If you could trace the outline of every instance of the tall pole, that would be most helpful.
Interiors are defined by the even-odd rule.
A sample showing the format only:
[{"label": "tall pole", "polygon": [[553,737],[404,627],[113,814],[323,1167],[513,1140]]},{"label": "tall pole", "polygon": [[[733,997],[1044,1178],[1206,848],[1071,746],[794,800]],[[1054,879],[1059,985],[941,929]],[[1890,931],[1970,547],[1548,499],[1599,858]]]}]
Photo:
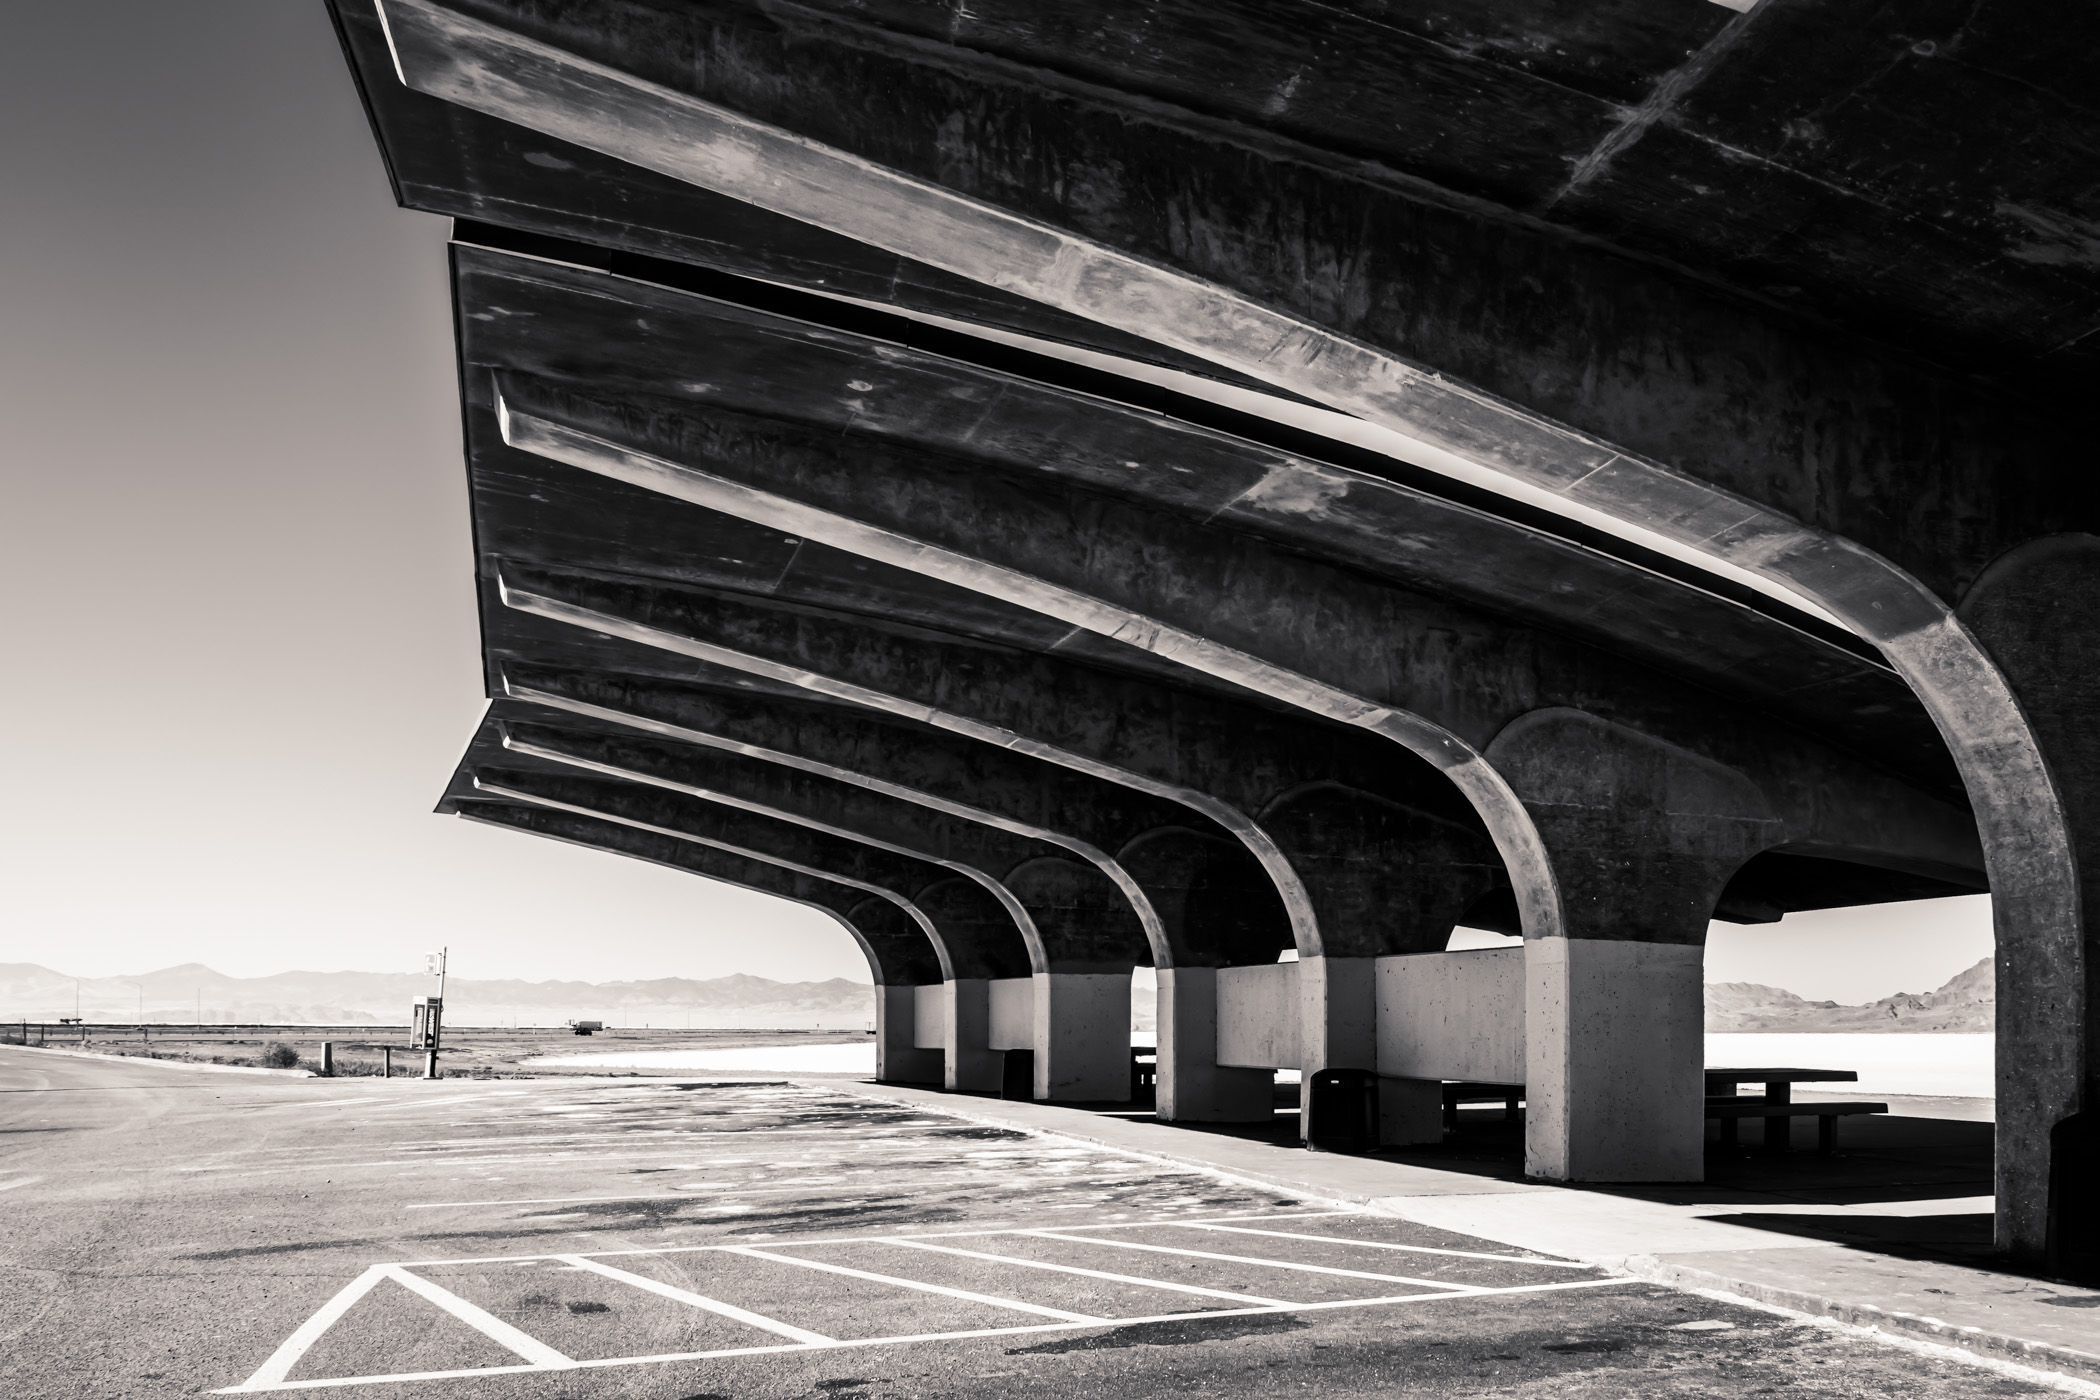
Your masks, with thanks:
[{"label": "tall pole", "polygon": [[439,1043],[442,1033],[443,1001],[449,950],[448,945],[441,948],[437,957],[438,992],[437,1003],[437,1014],[431,1029],[431,1041],[426,1053],[426,1079],[438,1079],[438,1067]]}]

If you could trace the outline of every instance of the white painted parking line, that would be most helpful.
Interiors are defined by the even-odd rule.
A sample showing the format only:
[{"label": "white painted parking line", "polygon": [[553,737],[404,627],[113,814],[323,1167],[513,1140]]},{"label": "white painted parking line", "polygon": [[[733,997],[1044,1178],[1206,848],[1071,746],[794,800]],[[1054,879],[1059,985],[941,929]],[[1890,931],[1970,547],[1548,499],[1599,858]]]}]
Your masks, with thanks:
[{"label": "white painted parking line", "polygon": [[574,1360],[434,1283],[396,1266],[389,1269],[389,1276],[538,1368],[565,1369],[575,1366]]},{"label": "white painted parking line", "polygon": [[719,1247],[721,1252],[784,1263],[800,1267],[949,1297],[990,1306],[1078,1323],[1099,1324],[1110,1320],[1093,1316],[900,1277],[869,1272],[798,1256],[769,1252],[765,1249],[748,1246]]},{"label": "white painted parking line", "polygon": [[[1208,1223],[1223,1223],[1254,1220],[1266,1221],[1299,1220],[1339,1217],[1363,1218],[1367,1213],[1359,1209],[1333,1209],[1327,1210],[1281,1214],[1269,1213],[1207,1217],[1200,1221],[1142,1221],[1118,1220],[1100,1224],[1082,1225],[1061,1225],[1056,1227],[1060,1233],[1122,1229],[1130,1228],[1134,1225],[1174,1223],[1179,1224]],[[950,1233],[958,1236],[981,1232],[960,1231]]]},{"label": "white painted parking line", "polygon": [[685,1197],[672,1197],[659,1192],[646,1195],[620,1196],[599,1196],[472,1201],[409,1204],[403,1207],[407,1210],[563,1203],[605,1202],[663,1199],[690,1199]]},{"label": "white painted parking line", "polygon": [[377,1108],[390,1109],[422,1107],[448,1108],[462,1104],[496,1098],[510,1098],[526,1096],[527,1090],[507,1090],[487,1093],[449,1097],[409,1098],[378,1104]]},{"label": "white painted parking line", "polygon": [[1441,1256],[1579,1269],[1592,1267],[1575,1261],[1457,1250],[1395,1243],[1246,1228],[1213,1222],[1164,1221],[1159,1223],[1182,1228],[1199,1229],[1303,1241],[1392,1250]]},{"label": "white painted parking line", "polygon": [[[1626,1278],[1601,1278],[1503,1288],[1338,1300],[1274,1307],[1257,1307],[1163,1314],[1113,1320],[1040,1324],[836,1341],[827,1350],[837,1350],[996,1337],[1013,1337],[1078,1330],[1091,1326],[1127,1327],[1176,1322],[1421,1304],[1459,1297],[1500,1296],[1632,1285],[1640,1281]],[[259,1390],[291,1390],[468,1378],[536,1372],[547,1368],[532,1366],[507,1366],[302,1380],[224,1388],[210,1393],[233,1394]],[[595,1369],[801,1352],[814,1349],[799,1343],[573,1361],[573,1369]]]},{"label": "white painted parking line", "polygon": [[835,1339],[713,1299],[689,1292],[644,1276],[602,1264],[580,1255],[555,1256],[573,1267],[591,1272],[652,1293],[812,1346],[835,1345]]},{"label": "white painted parking line", "polygon": [[[907,1234],[839,1236],[827,1235],[791,1236],[766,1240],[764,1248],[775,1249],[813,1245],[831,1246],[873,1243],[892,1243],[900,1239],[940,1240],[1037,1233],[1042,1227],[1009,1227],[1003,1228],[943,1231]],[[588,1257],[605,1258],[644,1255],[697,1253],[748,1248],[742,1245],[696,1245],[688,1246],[646,1246],[628,1249],[583,1251]],[[421,1260],[404,1263],[401,1267],[424,1268],[484,1264],[511,1264],[554,1257],[500,1255],[459,1258]],[[1188,1222],[1164,1219],[1134,1219],[1087,1226],[1054,1226],[1056,1236],[1063,1237],[1084,1231],[1125,1230]],[[1237,1216],[1207,1217],[1213,1220],[1284,1219],[1308,1218],[1300,1216]],[[1333,1211],[1320,1214],[1363,1217],[1362,1211]]]},{"label": "white painted parking line", "polygon": [[272,1389],[281,1386],[291,1369],[319,1339],[349,1308],[389,1275],[388,1265],[377,1265],[367,1270],[337,1294],[303,1324],[241,1385],[219,1393],[233,1393]]},{"label": "white painted parking line", "polygon": [[[806,1193],[812,1189],[809,1184],[769,1188],[734,1189],[625,1196],[605,1196],[408,1204],[403,1209],[419,1209],[564,1203],[607,1202],[658,1200],[704,1201],[739,1196]],[[855,1197],[839,1197],[836,1199],[859,1199]]]},{"label": "white painted parking line", "polygon": [[1478,1293],[1492,1290],[1470,1285],[1317,1265],[1181,1249],[1132,1241],[1108,1239],[1095,1235],[1068,1234],[1058,1230],[1029,1230],[1016,1232],[1044,1239],[1063,1239],[1091,1245],[1166,1254],[1246,1265],[1402,1284],[1457,1292]]},{"label": "white painted parking line", "polygon": [[1227,1299],[1242,1303],[1278,1307],[1292,1306],[1288,1301],[1235,1292],[1035,1260],[963,1249],[907,1238],[894,1238],[885,1242],[893,1245],[995,1262],[1195,1295]]},{"label": "white painted parking line", "polygon": [[[574,1132],[522,1134],[493,1139],[487,1136],[451,1139],[405,1140],[395,1145],[402,1149],[484,1147],[492,1141],[508,1144],[529,1145],[586,1142],[628,1142],[643,1134],[633,1129],[643,1125],[632,1125],[613,1132]],[[653,1135],[659,1140],[670,1138],[689,1143],[716,1142],[740,1142],[761,1138],[796,1136],[821,1136],[837,1138],[837,1129],[808,1130],[798,1129],[771,1130],[742,1128],[717,1130],[678,1128],[661,1130]],[[905,1131],[876,1128],[855,1134],[854,1142],[880,1141],[884,1136],[897,1137]],[[914,1150],[926,1151],[929,1145],[922,1140],[907,1140],[904,1145]]]}]

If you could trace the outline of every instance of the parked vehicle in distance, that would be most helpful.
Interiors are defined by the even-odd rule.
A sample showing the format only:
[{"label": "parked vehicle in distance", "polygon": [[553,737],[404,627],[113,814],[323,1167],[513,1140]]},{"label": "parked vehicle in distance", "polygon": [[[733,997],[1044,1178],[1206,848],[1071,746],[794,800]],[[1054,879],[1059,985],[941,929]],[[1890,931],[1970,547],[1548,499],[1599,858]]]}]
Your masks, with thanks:
[{"label": "parked vehicle in distance", "polygon": [[604,1029],[604,1022],[596,1020],[572,1020],[567,1023],[572,1029],[574,1034],[587,1036]]}]

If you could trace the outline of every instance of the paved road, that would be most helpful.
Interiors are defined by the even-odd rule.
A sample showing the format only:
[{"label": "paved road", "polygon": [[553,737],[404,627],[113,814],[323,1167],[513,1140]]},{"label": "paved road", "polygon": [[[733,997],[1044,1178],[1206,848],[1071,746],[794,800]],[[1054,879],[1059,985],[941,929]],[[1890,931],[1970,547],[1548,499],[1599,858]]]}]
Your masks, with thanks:
[{"label": "paved road", "polygon": [[0,1395],[58,1399],[317,1390],[360,1397],[711,1400],[829,1397],[1273,1395],[1996,1397],[2059,1392],[1497,1246],[1111,1153],[852,1096],[846,1087],[744,1083],[274,1080],[54,1057],[0,1048]]}]

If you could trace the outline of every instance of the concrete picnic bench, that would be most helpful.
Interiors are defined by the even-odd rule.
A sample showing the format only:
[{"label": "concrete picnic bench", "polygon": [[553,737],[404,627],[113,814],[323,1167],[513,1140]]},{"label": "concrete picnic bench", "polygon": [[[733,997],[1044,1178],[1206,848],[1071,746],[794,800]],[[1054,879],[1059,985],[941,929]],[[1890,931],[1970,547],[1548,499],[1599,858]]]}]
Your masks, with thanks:
[{"label": "concrete picnic bench", "polygon": [[[1745,1118],[1761,1119],[1765,1125],[1765,1150],[1776,1154],[1788,1152],[1790,1119],[1814,1116],[1818,1121],[1818,1152],[1826,1156],[1834,1152],[1836,1119],[1845,1116],[1888,1112],[1886,1103],[1862,1101],[1794,1103],[1791,1097],[1793,1083],[1856,1083],[1855,1071],[1783,1067],[1706,1068],[1705,1072],[1705,1117],[1720,1120],[1722,1145],[1733,1146],[1738,1142],[1738,1124]],[[1524,1084],[1450,1080],[1442,1086],[1445,1128],[1456,1128],[1462,1103],[1502,1103],[1507,1120],[1518,1121],[1518,1108],[1526,1090]],[[1740,1095],[1736,1091],[1744,1082],[1764,1085],[1762,1095]]]},{"label": "concrete picnic bench", "polygon": [[[1813,1116],[1818,1119],[1818,1148],[1820,1155],[1833,1154],[1837,1117],[1888,1112],[1887,1103],[1860,1101],[1840,1101],[1794,1104],[1790,1095],[1794,1083],[1857,1083],[1857,1072],[1789,1067],[1711,1068],[1705,1069],[1706,1117],[1720,1119],[1722,1144],[1733,1146],[1738,1141],[1738,1125],[1743,1118],[1763,1119],[1765,1151],[1776,1154],[1788,1152],[1790,1119]],[[1739,1095],[1736,1091],[1742,1083],[1763,1083],[1763,1095]]]}]

